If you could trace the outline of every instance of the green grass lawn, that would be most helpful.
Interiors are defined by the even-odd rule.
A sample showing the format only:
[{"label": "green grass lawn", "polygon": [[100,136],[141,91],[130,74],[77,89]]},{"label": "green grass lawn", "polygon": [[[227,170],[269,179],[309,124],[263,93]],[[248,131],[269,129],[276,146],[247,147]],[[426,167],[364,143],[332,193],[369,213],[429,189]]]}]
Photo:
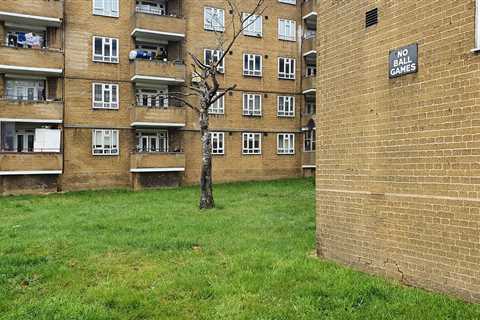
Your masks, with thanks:
[{"label": "green grass lawn", "polygon": [[404,287],[314,258],[315,238],[314,188],[312,180],[289,180],[284,181],[219,185],[215,188],[217,208],[207,212],[197,211],[198,193],[197,187],[168,190],[157,190],[134,193],[126,191],[97,191],[45,196],[0,198],[0,319],[24,320],[85,319],[236,319],[261,320],[272,319],[422,319],[480,319],[480,305],[470,305],[444,296]]}]

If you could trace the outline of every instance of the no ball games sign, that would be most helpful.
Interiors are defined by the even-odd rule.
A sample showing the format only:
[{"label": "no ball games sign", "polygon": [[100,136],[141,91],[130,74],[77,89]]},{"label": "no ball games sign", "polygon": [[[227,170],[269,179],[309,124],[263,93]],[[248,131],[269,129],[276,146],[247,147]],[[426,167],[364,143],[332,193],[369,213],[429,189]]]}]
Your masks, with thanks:
[{"label": "no ball games sign", "polygon": [[401,48],[395,49],[390,51],[389,58],[389,78],[394,78],[399,77],[404,75],[418,72],[418,44],[413,44]]}]

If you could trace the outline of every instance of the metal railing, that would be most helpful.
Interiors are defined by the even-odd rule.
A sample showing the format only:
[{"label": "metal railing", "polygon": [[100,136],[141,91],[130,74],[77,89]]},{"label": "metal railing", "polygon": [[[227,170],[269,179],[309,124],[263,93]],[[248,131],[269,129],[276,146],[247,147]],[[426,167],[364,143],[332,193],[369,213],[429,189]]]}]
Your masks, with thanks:
[{"label": "metal railing", "polygon": [[24,155],[47,154],[56,154],[63,153],[63,152],[62,148],[58,149],[40,148],[42,149],[33,149],[26,151],[21,151],[9,149],[0,149],[0,154]]},{"label": "metal railing", "polygon": [[151,98],[149,98],[149,100],[146,104],[142,99],[142,98],[137,96],[136,105],[138,107],[150,108],[155,109],[164,109],[179,108],[184,106],[181,102],[171,97],[163,96],[158,96]]},{"label": "metal railing", "polygon": [[138,147],[133,149],[133,153],[140,154],[144,153],[147,154],[166,154],[164,155],[173,154],[171,155],[183,154],[183,148],[170,148],[167,150],[160,150],[157,148],[138,148]]},{"label": "metal railing", "polygon": [[174,12],[167,12],[166,10],[153,7],[149,6],[138,5],[137,7],[136,5],[135,11],[138,13],[152,14],[153,15],[170,17],[179,18],[181,17],[178,13]]}]

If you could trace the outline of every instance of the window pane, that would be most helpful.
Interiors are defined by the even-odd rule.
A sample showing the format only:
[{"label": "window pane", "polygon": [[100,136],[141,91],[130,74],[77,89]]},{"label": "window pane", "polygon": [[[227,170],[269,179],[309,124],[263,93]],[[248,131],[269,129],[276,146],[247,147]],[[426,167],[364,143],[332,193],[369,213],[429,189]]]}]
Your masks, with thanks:
[{"label": "window pane", "polygon": [[102,38],[97,38],[99,37],[95,38],[95,54],[102,55]]},{"label": "window pane", "polygon": [[112,39],[112,54],[111,52],[112,57],[116,57],[118,56],[117,51],[117,41],[116,39]]}]

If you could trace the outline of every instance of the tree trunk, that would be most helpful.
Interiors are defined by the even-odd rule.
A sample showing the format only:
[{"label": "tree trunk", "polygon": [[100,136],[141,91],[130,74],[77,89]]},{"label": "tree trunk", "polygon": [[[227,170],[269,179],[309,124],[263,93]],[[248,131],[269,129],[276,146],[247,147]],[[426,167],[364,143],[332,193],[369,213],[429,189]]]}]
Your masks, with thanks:
[{"label": "tree trunk", "polygon": [[202,111],[200,115],[201,139],[202,143],[202,166],[200,183],[201,191],[200,206],[199,204],[200,209],[209,209],[214,208],[214,204],[212,182],[212,164],[211,145],[211,141],[209,133],[208,108],[202,108]]}]

